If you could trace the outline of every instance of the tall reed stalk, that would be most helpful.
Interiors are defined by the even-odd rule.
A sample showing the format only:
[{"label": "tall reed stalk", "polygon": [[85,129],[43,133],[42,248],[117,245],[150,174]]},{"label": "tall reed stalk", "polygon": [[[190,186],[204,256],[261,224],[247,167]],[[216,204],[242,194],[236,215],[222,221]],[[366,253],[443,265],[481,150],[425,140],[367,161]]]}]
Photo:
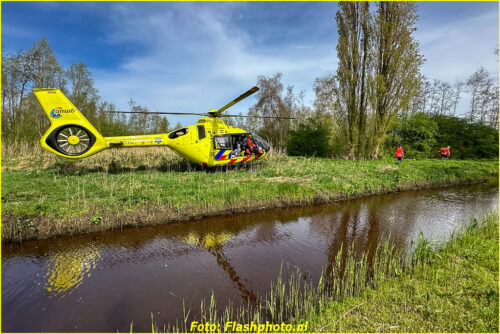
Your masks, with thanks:
[{"label": "tall reed stalk", "polygon": [[252,322],[259,324],[269,322],[274,324],[283,322],[296,323],[304,316],[316,310],[330,300],[355,296],[366,287],[375,287],[388,278],[396,276],[403,272],[406,263],[413,263],[407,260],[406,253],[396,250],[390,241],[379,241],[379,245],[371,254],[366,252],[357,256],[352,245],[346,249],[341,247],[330,270],[323,270],[318,281],[314,282],[310,279],[304,279],[304,274],[298,267],[284,280],[283,275],[284,269],[290,270],[289,265],[282,265],[277,279],[271,283],[269,292],[259,298],[257,303],[242,302],[237,306],[230,302],[221,312],[218,308],[213,292],[209,301],[202,300],[197,314],[191,310],[184,310],[183,324],[163,326],[167,332],[189,332],[191,321],[220,325],[221,330],[227,322],[233,321],[244,324]]}]

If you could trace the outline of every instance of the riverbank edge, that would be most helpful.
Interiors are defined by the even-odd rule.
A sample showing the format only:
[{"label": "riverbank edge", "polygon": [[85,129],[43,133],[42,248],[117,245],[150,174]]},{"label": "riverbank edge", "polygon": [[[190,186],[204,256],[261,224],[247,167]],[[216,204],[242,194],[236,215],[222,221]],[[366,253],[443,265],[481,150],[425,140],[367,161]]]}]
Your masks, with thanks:
[{"label": "riverbank edge", "polygon": [[428,251],[413,255],[413,260],[420,258],[415,264],[385,280],[374,288],[368,287],[361,291],[357,295],[337,300],[332,299],[320,305],[312,312],[305,314],[294,322],[301,323],[308,322],[310,332],[464,332],[498,332],[499,288],[498,284],[499,248],[499,225],[498,211],[488,213],[478,220],[473,219],[459,230],[452,233],[451,238],[440,245],[424,240]]},{"label": "riverbank edge", "polygon": [[[105,214],[97,216],[92,212],[77,217],[65,218],[54,218],[42,215],[38,216],[27,216],[21,217],[10,214],[1,214],[2,243],[16,242],[97,232],[134,227],[138,227],[183,222],[209,217],[241,213],[250,213],[255,211],[279,208],[297,207],[318,204],[324,204],[364,197],[407,191],[477,184],[487,182],[487,177],[478,179],[471,179],[436,181],[422,181],[405,183],[389,188],[383,187],[379,189],[368,191],[363,191],[349,196],[337,193],[323,194],[318,194],[312,198],[298,199],[281,198],[277,197],[271,200],[252,202],[245,202],[238,205],[230,203],[226,206],[211,206],[207,208],[186,207],[181,210],[170,209],[153,205],[147,205],[138,209],[117,215]],[[490,177],[497,177],[499,173],[494,173]]]}]

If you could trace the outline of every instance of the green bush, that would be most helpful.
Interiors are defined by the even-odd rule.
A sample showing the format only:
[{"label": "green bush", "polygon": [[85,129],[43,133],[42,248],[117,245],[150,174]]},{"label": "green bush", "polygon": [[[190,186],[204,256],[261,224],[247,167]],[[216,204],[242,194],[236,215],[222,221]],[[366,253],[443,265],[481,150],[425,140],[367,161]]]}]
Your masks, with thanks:
[{"label": "green bush", "polygon": [[476,122],[469,122],[465,119],[451,116],[441,115],[435,115],[431,116],[421,113],[407,119],[398,119],[394,121],[387,133],[387,137],[384,146],[385,153],[392,156],[396,147],[402,144],[406,157],[413,158],[436,158],[440,156],[438,151],[440,147],[450,146],[451,153],[451,157],[455,159],[489,159],[498,158],[498,130]]},{"label": "green bush", "polygon": [[329,129],[322,122],[317,119],[312,118],[308,118],[305,122],[301,123],[294,129],[289,131],[287,146],[287,151],[290,156],[306,156],[327,157],[330,151],[329,136]]},{"label": "green bush", "polygon": [[438,134],[436,138],[441,146],[451,146],[451,156],[460,159],[465,159],[498,158],[498,130],[477,122],[469,122],[464,119],[450,116],[436,115],[431,118],[438,126]]},{"label": "green bush", "polygon": [[420,113],[406,120],[399,119],[394,122],[388,132],[388,136],[386,142],[386,147],[388,151],[394,151],[394,149],[400,145],[402,145],[405,152],[405,156],[412,158],[425,158],[434,156],[438,149],[439,149],[436,137],[438,133],[438,125],[433,120],[423,113]]}]

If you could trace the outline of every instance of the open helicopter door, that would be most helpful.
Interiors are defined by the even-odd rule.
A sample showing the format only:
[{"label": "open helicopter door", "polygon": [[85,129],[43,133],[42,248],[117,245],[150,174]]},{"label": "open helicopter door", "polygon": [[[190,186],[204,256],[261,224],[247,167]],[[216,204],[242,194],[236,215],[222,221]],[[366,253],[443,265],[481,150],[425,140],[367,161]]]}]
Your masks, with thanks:
[{"label": "open helicopter door", "polygon": [[232,140],[231,135],[216,135],[213,137],[214,149],[213,153],[215,162],[216,161],[221,161],[231,159],[232,155]]}]

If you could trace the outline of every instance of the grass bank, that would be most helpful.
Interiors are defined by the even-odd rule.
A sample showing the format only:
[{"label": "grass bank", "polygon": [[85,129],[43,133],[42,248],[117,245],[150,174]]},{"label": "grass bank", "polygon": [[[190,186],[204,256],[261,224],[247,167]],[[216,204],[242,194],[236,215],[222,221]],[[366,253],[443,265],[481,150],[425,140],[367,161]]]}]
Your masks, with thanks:
[{"label": "grass bank", "polygon": [[406,160],[398,167],[390,160],[364,161],[350,161],[316,158],[290,157],[280,154],[272,154],[259,165],[212,172],[196,170],[169,150],[159,148],[118,150],[109,150],[75,163],[68,162],[35,146],[18,146],[2,147],[2,241],[11,241],[104,230],[126,226],[156,224],[214,215],[294,205],[303,205],[331,201],[365,195],[464,183],[481,182],[498,173],[498,161],[470,161]]},{"label": "grass bank", "polygon": [[221,312],[217,313],[217,301],[212,298],[209,302],[202,301],[200,311],[184,310],[185,319],[174,327],[157,325],[153,320],[153,331],[190,331],[191,321],[206,322],[224,327],[227,322],[264,324],[268,321],[273,324],[284,322],[294,325],[307,323],[309,332],[498,332],[498,316],[499,300],[498,213],[489,213],[480,221],[473,220],[454,235],[444,244],[438,245],[420,237],[412,253],[394,250],[389,240],[382,242],[372,254],[354,254],[351,249],[340,250],[330,271],[324,272],[318,283],[306,282],[299,270],[284,281],[281,276],[271,284],[270,292],[255,304],[234,306],[230,304]]},{"label": "grass bank", "polygon": [[473,221],[464,233],[448,242],[443,248],[433,252],[424,252],[423,256],[411,267],[376,287],[363,290],[358,296],[326,303],[304,317],[309,323],[311,331],[318,332],[499,332],[499,314],[499,273],[498,214],[489,214],[481,222]]}]

